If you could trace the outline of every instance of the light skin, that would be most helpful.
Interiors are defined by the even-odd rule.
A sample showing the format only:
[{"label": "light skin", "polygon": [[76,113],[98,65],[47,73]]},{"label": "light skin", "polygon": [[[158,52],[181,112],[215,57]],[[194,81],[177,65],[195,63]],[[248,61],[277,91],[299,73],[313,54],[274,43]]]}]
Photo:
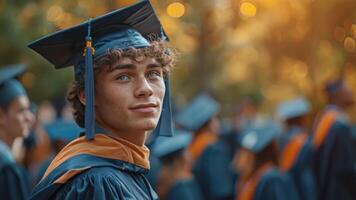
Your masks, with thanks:
[{"label": "light skin", "polygon": [[15,99],[5,108],[0,108],[0,139],[4,141],[8,146],[11,146],[13,142],[16,137],[22,137],[28,135],[32,126],[34,122],[34,116],[30,109],[30,102],[27,96],[20,96]]},{"label": "light skin", "polygon": [[[161,114],[163,98],[165,93],[165,87],[162,66],[157,62],[155,58],[147,57],[143,57],[134,60],[125,56],[115,64],[112,72],[107,68],[100,71],[96,76],[95,104],[96,114],[96,122],[106,130],[113,134],[114,136],[119,137],[137,145],[143,146],[145,142],[148,133],[154,129],[157,125]],[[79,98],[84,105],[85,97],[83,92],[80,92]]]}]

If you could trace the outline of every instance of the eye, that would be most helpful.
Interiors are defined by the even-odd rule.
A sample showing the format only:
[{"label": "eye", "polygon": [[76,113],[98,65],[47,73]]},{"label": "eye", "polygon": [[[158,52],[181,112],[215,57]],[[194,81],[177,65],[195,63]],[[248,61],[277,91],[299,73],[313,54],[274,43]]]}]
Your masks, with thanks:
[{"label": "eye", "polygon": [[120,81],[129,81],[130,79],[131,78],[127,75],[119,75],[116,79]]},{"label": "eye", "polygon": [[148,78],[158,78],[162,76],[162,72],[158,70],[152,70],[148,72],[147,75]]}]

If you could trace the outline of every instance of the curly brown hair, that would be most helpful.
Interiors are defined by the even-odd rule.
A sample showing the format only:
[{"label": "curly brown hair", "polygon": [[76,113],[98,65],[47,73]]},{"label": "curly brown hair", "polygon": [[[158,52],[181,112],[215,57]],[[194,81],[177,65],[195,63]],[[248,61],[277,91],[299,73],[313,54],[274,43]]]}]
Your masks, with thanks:
[{"label": "curly brown hair", "polygon": [[[134,60],[138,60],[143,57],[151,57],[156,59],[156,61],[160,63],[163,68],[164,75],[167,76],[171,70],[174,64],[177,54],[175,50],[168,47],[164,41],[153,41],[149,47],[143,48],[131,48],[127,50],[123,51],[119,49],[109,49],[105,55],[95,60],[94,61],[94,76],[99,73],[104,69],[106,69],[110,71],[113,70],[113,67],[121,58],[126,57],[130,58]],[[79,98],[79,93],[84,90],[84,75],[75,78],[77,79],[72,82],[67,94],[67,99],[73,108],[73,115],[76,122],[80,127],[84,127],[84,117],[85,105],[82,104]]]}]

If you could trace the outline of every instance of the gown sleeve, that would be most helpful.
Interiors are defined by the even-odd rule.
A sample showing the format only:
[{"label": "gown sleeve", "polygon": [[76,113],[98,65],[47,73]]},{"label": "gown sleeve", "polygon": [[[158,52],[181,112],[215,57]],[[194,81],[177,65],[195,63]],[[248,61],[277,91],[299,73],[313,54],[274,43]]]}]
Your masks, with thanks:
[{"label": "gown sleeve", "polygon": [[86,175],[75,178],[66,184],[54,195],[54,199],[68,200],[83,199],[89,200],[93,199],[108,200],[115,199],[119,200],[124,199],[125,191],[123,191],[120,183],[112,177],[104,176],[100,174],[92,175]]},{"label": "gown sleeve", "polygon": [[8,163],[3,165],[2,164],[0,171],[0,199],[10,199],[19,200],[26,199],[29,193],[28,182],[24,173],[15,163]]},{"label": "gown sleeve", "polygon": [[299,198],[292,180],[287,174],[283,174],[275,172],[267,175],[261,182],[262,183],[258,185],[255,196],[254,200],[286,200],[284,199],[293,200],[298,200]]}]

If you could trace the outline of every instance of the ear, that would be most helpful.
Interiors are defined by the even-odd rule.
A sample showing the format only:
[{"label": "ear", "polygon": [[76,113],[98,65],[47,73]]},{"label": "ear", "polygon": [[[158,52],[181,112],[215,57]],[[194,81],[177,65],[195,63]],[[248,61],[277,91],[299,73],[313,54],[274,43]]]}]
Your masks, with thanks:
[{"label": "ear", "polygon": [[85,94],[83,90],[81,90],[78,95],[78,98],[80,102],[84,105],[86,105],[86,103]]}]

